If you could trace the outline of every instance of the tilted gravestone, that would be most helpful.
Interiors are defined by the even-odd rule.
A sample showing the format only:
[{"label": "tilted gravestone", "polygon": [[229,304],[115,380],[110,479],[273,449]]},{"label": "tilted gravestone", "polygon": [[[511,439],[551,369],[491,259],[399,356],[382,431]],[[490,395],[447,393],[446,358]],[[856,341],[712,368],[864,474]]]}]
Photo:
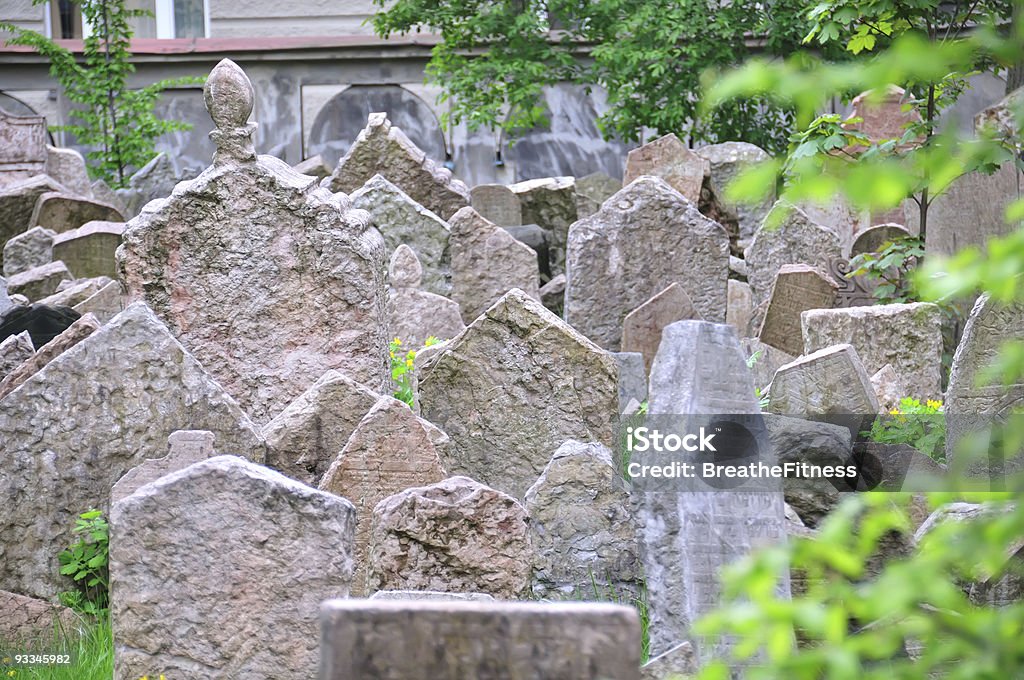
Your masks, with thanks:
[{"label": "tilted gravestone", "polygon": [[427,428],[407,405],[390,396],[383,396],[358,423],[345,445],[320,482],[318,488],[342,497],[354,504],[356,511],[356,524],[353,554],[355,562],[351,591],[352,597],[363,597],[373,592],[368,586],[371,525],[374,507],[387,497],[413,487],[424,486],[439,482],[446,476]]},{"label": "tilted gravestone", "polygon": [[464,321],[469,323],[511,289],[521,289],[532,298],[539,299],[539,274],[536,254],[530,247],[518,241],[508,232],[485,219],[471,208],[464,208],[451,217],[452,298],[460,305]]},{"label": "tilted gravestone", "polygon": [[91,221],[124,222],[124,217],[116,207],[96,200],[62,192],[46,192],[38,198],[30,218],[30,225],[41,226],[59,233],[75,229]]},{"label": "tilted gravestone", "polygon": [[14,184],[34,176],[45,172],[47,157],[47,122],[44,116],[13,116],[0,109],[0,186]]},{"label": "tilted gravestone", "polygon": [[111,604],[115,643],[115,680],[164,676],[191,680],[219,677],[266,677],[304,679],[313,678],[319,659],[317,620],[320,603],[325,599],[347,596],[351,579],[354,509],[348,501],[314,489],[236,456],[218,456],[192,465],[147,484],[114,505],[111,514],[110,581],[114,593]]},{"label": "tilted gravestone", "polygon": [[111,504],[116,503],[120,500],[129,496],[143,486],[157,480],[166,475],[183,469],[193,464],[216,456],[214,447],[215,441],[214,433],[203,430],[178,430],[168,436],[168,454],[162,458],[149,459],[126,473],[115,483],[111,491]]},{"label": "tilted gravestone", "polygon": [[32,356],[35,351],[30,336],[26,330],[18,334],[11,335],[0,343],[0,381]]},{"label": "tilted gravestone", "polygon": [[640,624],[635,610],[629,606],[598,603],[557,603],[334,600],[324,603],[321,612],[321,637],[323,645],[320,680],[379,680],[383,678],[409,680],[515,680],[531,678],[550,680],[639,680],[640,648]]},{"label": "tilted gravestone", "polygon": [[867,430],[879,412],[880,406],[867,373],[852,345],[843,344],[813,352],[779,368],[773,379],[767,411],[771,413],[821,420],[848,427],[853,437],[857,438],[862,430]]},{"label": "tilted gravestone", "polygon": [[[719,576],[722,568],[744,557],[757,547],[785,542],[783,499],[780,480],[763,479],[739,488],[717,488],[709,478],[655,481],[648,486],[633,477],[634,488],[638,490],[639,523],[649,601],[651,649],[657,655],[692,637],[694,621],[720,604]],[[752,380],[732,326],[697,321],[681,321],[667,326],[651,372],[648,424],[653,427],[681,429],[696,434],[698,426],[733,431],[745,432],[759,444],[756,460],[770,465],[772,456],[763,442],[764,428]],[[724,648],[729,641],[696,640],[699,660],[706,662],[716,646]],[[685,454],[688,461],[698,464],[712,460],[708,451]],[[726,447],[721,454],[747,456],[748,451]],[[779,595],[788,598],[788,580],[781,585]],[[654,462],[647,454],[639,459],[635,451],[631,460]],[[718,439],[719,447],[743,439]],[[664,463],[665,453],[657,453],[657,463]]]},{"label": "tilted gravestone", "polygon": [[751,238],[769,211],[774,200],[774,190],[758,202],[753,204],[728,202],[724,197],[727,187],[744,171],[759,163],[769,160],[770,156],[762,149],[754,144],[733,141],[696,148],[694,152],[709,162],[710,180],[711,188],[723,203],[723,207],[736,215],[738,220],[739,238],[745,240]]},{"label": "tilted gravestone", "polygon": [[3,247],[3,275],[9,277],[36,267],[43,266],[53,261],[53,245],[56,232],[42,227],[37,226],[9,239]]},{"label": "tilted gravestone", "polygon": [[758,336],[763,343],[779,348],[792,355],[799,356],[803,351],[800,314],[809,309],[831,309],[836,302],[838,287],[828,276],[812,266],[786,264],[779,268]]},{"label": "tilted gravestone", "polygon": [[120,222],[91,221],[76,229],[57,234],[53,241],[53,259],[63,261],[77,278],[106,276],[116,279],[117,271],[115,254],[122,241],[125,224]]},{"label": "tilted gravestone", "polygon": [[912,235],[906,228],[898,224],[882,224],[872,226],[862,230],[855,235],[850,251],[851,258],[860,254],[877,252],[885,243],[908,238]]},{"label": "tilted gravestone", "polygon": [[80,314],[93,313],[104,324],[124,310],[124,297],[120,282],[112,281],[106,285],[93,295],[72,308]]},{"label": "tilted gravestone", "polygon": [[88,174],[85,160],[81,153],[73,149],[55,147],[47,145],[46,174],[68,189],[72,193],[88,198],[94,198],[90,179]]},{"label": "tilted gravestone", "polygon": [[213,431],[224,450],[263,462],[265,445],[247,416],[144,304],[136,303],[84,340],[54,359],[0,401],[0,493],[14,502],[5,522],[0,528],[0,542],[6,547],[0,555],[0,587],[46,598],[66,587],[66,578],[60,575],[55,555],[67,545],[67,531],[76,515],[89,507],[107,508],[111,488],[124,474],[147,459],[165,456],[168,435],[183,428]]},{"label": "tilted gravestone", "polygon": [[383,236],[389,258],[401,244],[409,247],[414,251],[423,269],[423,286],[425,290],[440,295],[451,295],[451,268],[449,246],[449,224],[413,200],[400,189],[380,175],[374,175],[365,184],[350,195],[353,206],[367,211],[371,216],[373,223]]},{"label": "tilted gravestone", "polygon": [[1000,474],[1000,467],[1006,472],[1018,472],[1024,465],[1024,458],[1009,451],[1010,459],[1001,463],[995,456],[972,459],[967,451],[985,447],[990,455],[1007,455],[991,444],[986,446],[1009,416],[1015,410],[1024,402],[1024,385],[1019,381],[1007,386],[997,377],[983,375],[998,364],[1000,356],[1009,343],[1019,343],[1024,337],[1024,305],[999,303],[984,294],[975,303],[954,356],[945,398],[944,412],[947,425],[946,442],[946,459],[975,475]]},{"label": "tilted gravestone", "polygon": [[422,268],[415,252],[406,245],[401,245],[393,252],[389,270],[389,279],[393,288],[388,300],[388,323],[391,337],[398,337],[407,348],[414,349],[422,347],[431,336],[442,341],[453,338],[465,328],[459,304],[445,297],[421,289]]},{"label": "tilted gravestone", "polygon": [[676,321],[687,319],[701,319],[700,314],[696,312],[689,296],[680,284],[674,282],[628,314],[623,321],[622,352],[640,352],[644,358],[645,370],[649,373],[652,362],[660,344],[663,328]]},{"label": "tilted gravestone", "polygon": [[697,312],[703,319],[720,322],[725,320],[729,248],[728,237],[721,226],[700,214],[695,204],[657,177],[641,177],[607,200],[599,212],[574,224],[570,230],[567,254],[567,283],[565,297],[565,318],[568,323],[605,349],[616,351],[621,345],[623,322],[627,314],[673,283],[678,283],[689,295]]},{"label": "tilted gravestone", "polygon": [[606,200],[622,189],[622,181],[599,172],[576,179],[577,214],[580,219],[588,217],[598,211]]},{"label": "tilted gravestone", "polygon": [[63,188],[51,178],[44,175],[38,175],[9,186],[0,187],[0,243],[4,243],[11,238],[26,231],[36,225],[31,223],[33,210],[39,197],[48,192],[59,191]]},{"label": "tilted gravestone", "polygon": [[726,323],[734,327],[740,339],[751,337],[754,332],[751,328],[754,314],[752,292],[748,283],[734,279],[729,279],[727,283],[727,300]]},{"label": "tilted gravestone", "polygon": [[626,161],[623,184],[627,186],[639,177],[647,175],[661,178],[688,200],[695,205],[699,204],[701,188],[705,178],[710,172],[710,163],[685,145],[674,133],[670,133],[629,152]]},{"label": "tilted gravestone", "polygon": [[397,589],[484,592],[505,599],[512,599],[524,594],[529,586],[531,567],[531,554],[527,515],[522,505],[511,497],[464,476],[455,476],[428,486],[410,488],[382,500],[373,509],[369,562],[371,574],[368,585],[371,591]]},{"label": "tilted gravestone", "polygon": [[378,173],[402,190],[412,199],[443,219],[447,219],[460,209],[470,205],[470,192],[465,184],[452,176],[450,171],[427,158],[425,153],[413,144],[405,134],[388,120],[385,113],[369,113],[367,123],[325,184],[333,192],[352,193]]},{"label": "tilted gravestone", "polygon": [[513,289],[446,345],[418,383],[421,415],[451,436],[450,450],[441,460],[451,474],[464,474],[520,499],[548,463],[552,451],[569,439],[600,442],[610,446],[613,440],[613,421],[617,412],[617,370],[612,357],[579,334],[522,291]]},{"label": "tilted gravestone", "polygon": [[38,349],[33,355],[3,378],[0,382],[0,401],[8,394],[12,392],[49,363],[74,346],[87,338],[99,328],[100,324],[96,317],[87,313],[78,319],[60,334]]},{"label": "tilted gravestone", "polygon": [[12,275],[7,281],[9,293],[23,295],[31,301],[36,302],[55,293],[62,282],[73,280],[72,276],[64,263],[60,261],[54,261]]},{"label": "tilted gravestone", "polygon": [[126,226],[117,264],[130,299],[146,301],[178,338],[259,423],[268,421],[328,369],[339,369],[376,390],[388,384],[384,242],[363,211],[351,209],[348,198],[317,187],[314,178],[298,174],[278,158],[256,155],[251,139],[256,124],[246,122],[253,106],[253,87],[243,71],[230,60],[222,60],[211,73],[205,87],[206,103],[217,129],[210,135],[217,147],[213,165],[192,181],[179,184],[169,199],[153,202]]},{"label": "tilted gravestone", "polygon": [[551,245],[549,251],[549,263],[552,277],[565,272],[565,252],[568,232],[572,223],[578,219],[575,180],[571,177],[550,177],[520,182],[509,187],[521,204],[523,224],[536,224],[551,234]]},{"label": "tilted gravestone", "polygon": [[558,448],[540,476],[525,494],[524,504],[530,519],[530,530],[534,555],[532,592],[539,597],[571,597],[611,591],[624,598],[639,596],[641,570],[635,523],[628,486],[615,466],[611,451],[602,444],[569,441]]},{"label": "tilted gravestone", "polygon": [[805,311],[801,314],[804,354],[840,344],[849,344],[854,347],[869,376],[890,363],[903,380],[907,395],[923,400],[942,398],[940,385],[942,348],[941,313],[936,305],[929,303],[908,303],[826,310],[822,309]]},{"label": "tilted gravestone", "polygon": [[519,197],[506,185],[496,184],[482,184],[474,186],[470,191],[472,207],[484,218],[502,227],[523,225],[523,212]]},{"label": "tilted gravestone", "polygon": [[784,264],[804,264],[816,267],[830,273],[832,261],[842,257],[842,249],[839,237],[831,230],[812,221],[803,211],[798,208],[777,203],[773,209],[786,211],[780,224],[773,224],[771,214],[755,233],[753,240],[744,253],[748,271],[748,279],[754,295],[755,306],[768,300],[778,271]]}]

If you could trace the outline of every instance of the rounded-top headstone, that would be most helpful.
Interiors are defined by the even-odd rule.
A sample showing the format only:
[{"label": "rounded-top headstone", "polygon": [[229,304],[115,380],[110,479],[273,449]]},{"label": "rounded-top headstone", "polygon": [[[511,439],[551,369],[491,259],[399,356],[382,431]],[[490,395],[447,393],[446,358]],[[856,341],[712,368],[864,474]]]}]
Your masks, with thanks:
[{"label": "rounded-top headstone", "polygon": [[416,254],[408,245],[402,244],[396,249],[391,258],[389,270],[389,274],[392,286],[397,289],[402,288],[420,288],[422,276],[422,267]]},{"label": "rounded-top headstone", "polygon": [[213,69],[207,79],[204,89],[204,103],[218,129],[225,130],[244,126],[253,110],[254,92],[251,82],[242,69],[230,59],[223,59]]}]

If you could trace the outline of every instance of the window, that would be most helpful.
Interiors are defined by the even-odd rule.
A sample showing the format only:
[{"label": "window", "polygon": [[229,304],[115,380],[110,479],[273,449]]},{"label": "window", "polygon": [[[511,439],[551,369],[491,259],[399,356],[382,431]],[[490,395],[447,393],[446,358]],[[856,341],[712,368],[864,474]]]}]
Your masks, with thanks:
[{"label": "window", "polygon": [[199,38],[206,37],[208,16],[207,5],[208,0],[155,0],[156,33],[158,38]]},{"label": "window", "polygon": [[50,17],[50,26],[51,34],[54,39],[81,39],[83,35],[82,17],[80,8],[71,0],[53,0],[49,3]]}]

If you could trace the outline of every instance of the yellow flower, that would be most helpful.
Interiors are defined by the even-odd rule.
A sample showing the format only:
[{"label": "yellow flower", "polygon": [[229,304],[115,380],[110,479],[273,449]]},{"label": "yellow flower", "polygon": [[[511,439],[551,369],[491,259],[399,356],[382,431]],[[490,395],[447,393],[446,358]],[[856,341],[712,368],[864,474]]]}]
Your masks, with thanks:
[{"label": "yellow flower", "polygon": [[406,367],[411,368],[413,367],[413,363],[414,363],[412,358],[408,358],[405,363]]},{"label": "yellow flower", "polygon": [[942,402],[930,399],[926,401],[926,405],[930,408],[934,409],[938,409],[942,407]]},{"label": "yellow flower", "polygon": [[898,408],[894,408],[889,411],[890,415],[900,415],[900,412]]},{"label": "yellow flower", "polygon": [[401,346],[402,342],[401,342],[400,338],[396,337],[393,340],[393,344],[395,344],[397,346]]}]

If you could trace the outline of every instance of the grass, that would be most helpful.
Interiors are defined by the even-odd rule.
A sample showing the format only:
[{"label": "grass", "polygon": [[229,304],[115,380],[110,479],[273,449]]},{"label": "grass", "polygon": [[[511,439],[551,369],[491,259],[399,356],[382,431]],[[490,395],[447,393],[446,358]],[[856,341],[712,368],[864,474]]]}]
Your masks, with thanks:
[{"label": "grass", "polygon": [[[11,678],[18,680],[110,680],[113,676],[114,661],[113,636],[109,617],[103,617],[97,621],[85,624],[82,635],[56,627],[49,638],[18,642],[0,641],[0,649],[4,651],[0,661],[0,680]],[[18,653],[65,654],[71,657],[69,664],[41,666],[12,665],[13,655]]]}]

